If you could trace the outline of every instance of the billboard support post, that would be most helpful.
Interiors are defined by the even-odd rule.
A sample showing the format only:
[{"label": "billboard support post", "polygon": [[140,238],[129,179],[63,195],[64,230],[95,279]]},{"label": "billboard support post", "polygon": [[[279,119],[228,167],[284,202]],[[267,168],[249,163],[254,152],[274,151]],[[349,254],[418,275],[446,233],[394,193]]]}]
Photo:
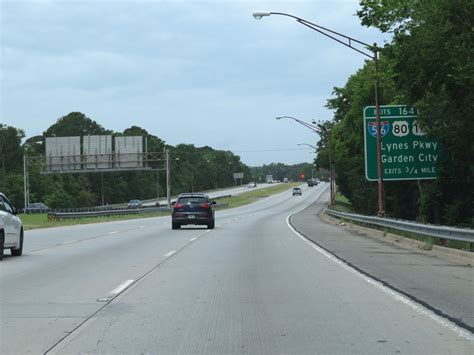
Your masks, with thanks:
[{"label": "billboard support post", "polygon": [[166,161],[166,172],[167,190],[167,207],[170,208],[171,206],[170,186],[170,164],[169,153],[169,149],[166,149],[165,153]]}]

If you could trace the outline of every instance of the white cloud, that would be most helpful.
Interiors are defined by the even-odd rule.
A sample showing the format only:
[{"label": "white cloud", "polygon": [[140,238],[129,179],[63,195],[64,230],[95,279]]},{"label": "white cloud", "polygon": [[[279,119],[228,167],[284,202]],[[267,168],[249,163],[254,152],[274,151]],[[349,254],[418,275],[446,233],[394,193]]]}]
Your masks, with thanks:
[{"label": "white cloud", "polygon": [[[354,15],[358,1],[127,1],[72,1],[2,1],[1,5],[1,121],[26,130],[27,135],[38,134],[45,130],[59,117],[73,111],[81,111],[107,128],[119,131],[132,125],[139,125],[170,143],[184,142],[224,149],[242,150],[263,149],[285,144],[292,147],[302,139],[312,139],[312,133],[288,123],[274,122],[273,116],[287,114],[307,119],[329,117],[331,113],[324,106],[334,86],[342,86],[350,75],[363,65],[364,57],[287,18],[274,16],[257,21],[250,14],[255,11],[276,11],[289,12],[371,43],[382,38],[376,31],[362,28]],[[282,153],[242,154],[252,164],[275,161]],[[289,152],[295,163],[301,158],[298,152]]]}]

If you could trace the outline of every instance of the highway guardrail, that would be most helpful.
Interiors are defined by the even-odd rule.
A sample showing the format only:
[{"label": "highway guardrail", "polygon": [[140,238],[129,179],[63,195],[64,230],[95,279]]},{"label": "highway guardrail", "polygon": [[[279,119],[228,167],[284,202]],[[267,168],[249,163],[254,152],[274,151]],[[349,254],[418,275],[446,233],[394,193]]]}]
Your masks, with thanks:
[{"label": "highway guardrail", "polygon": [[165,207],[147,207],[143,208],[134,208],[132,209],[118,208],[99,210],[80,211],[58,212],[48,212],[48,220],[53,221],[63,219],[81,218],[90,217],[109,216],[116,215],[137,214],[141,213],[158,212],[162,211],[164,212],[172,210]]},{"label": "highway guardrail", "polygon": [[472,229],[425,224],[404,220],[367,216],[336,211],[328,208],[326,211],[329,215],[350,220],[361,222],[368,224],[381,226],[414,233],[450,240],[455,240],[474,243],[474,230]]},{"label": "highway guardrail", "polygon": [[[134,214],[156,212],[169,212],[173,209],[165,207],[145,207],[141,208],[135,208],[131,209],[125,208],[114,208],[98,210],[94,209],[89,210],[60,212],[57,211],[48,213],[48,220],[53,221],[64,219],[73,219],[89,217],[109,216],[116,215],[121,215]],[[215,204],[215,208],[227,207],[229,205],[227,203]]]}]

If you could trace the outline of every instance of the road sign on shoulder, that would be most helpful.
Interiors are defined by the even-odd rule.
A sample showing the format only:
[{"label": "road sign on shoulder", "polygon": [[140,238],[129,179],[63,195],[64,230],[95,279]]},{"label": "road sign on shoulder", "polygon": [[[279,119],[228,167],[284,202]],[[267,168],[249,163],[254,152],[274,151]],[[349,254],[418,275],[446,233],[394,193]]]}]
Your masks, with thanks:
[{"label": "road sign on shoulder", "polygon": [[[402,180],[433,179],[437,178],[437,162],[440,149],[438,141],[426,137],[416,120],[418,112],[414,107],[402,105],[380,106],[380,113],[382,160],[382,168],[383,180]],[[370,181],[378,181],[377,166],[377,140],[376,117],[376,106],[364,107],[364,130],[365,166],[366,178]]]}]

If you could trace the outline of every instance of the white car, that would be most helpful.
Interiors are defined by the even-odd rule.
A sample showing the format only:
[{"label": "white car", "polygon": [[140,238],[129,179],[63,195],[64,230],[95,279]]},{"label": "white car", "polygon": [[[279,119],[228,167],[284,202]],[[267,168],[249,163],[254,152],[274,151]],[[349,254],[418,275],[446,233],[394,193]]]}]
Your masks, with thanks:
[{"label": "white car", "polygon": [[296,187],[292,189],[292,194],[293,196],[298,195],[300,195],[301,197],[302,193],[302,192],[301,188],[297,187]]},{"label": "white car", "polygon": [[17,210],[12,205],[3,193],[0,192],[0,260],[3,260],[4,249],[11,249],[11,256],[21,256],[23,249],[23,228],[21,220],[17,216]]}]

